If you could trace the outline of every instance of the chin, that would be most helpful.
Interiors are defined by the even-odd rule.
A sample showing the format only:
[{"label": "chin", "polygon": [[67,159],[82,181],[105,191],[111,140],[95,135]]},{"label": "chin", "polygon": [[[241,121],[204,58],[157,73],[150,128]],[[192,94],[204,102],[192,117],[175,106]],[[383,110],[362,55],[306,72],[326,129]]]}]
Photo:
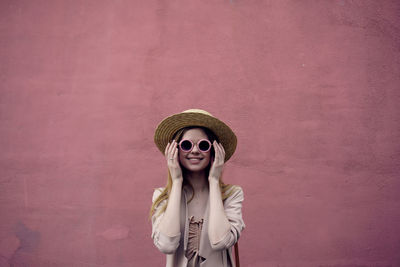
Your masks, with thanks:
[{"label": "chin", "polygon": [[194,165],[190,164],[186,164],[183,166],[187,171],[194,172],[199,172],[203,171],[207,168],[208,164]]},{"label": "chin", "polygon": [[202,168],[187,168],[188,171],[195,172],[200,172],[205,170],[207,168],[204,167]]},{"label": "chin", "polygon": [[184,168],[188,171],[193,172],[198,172],[202,171],[206,169],[206,166],[187,166]]}]

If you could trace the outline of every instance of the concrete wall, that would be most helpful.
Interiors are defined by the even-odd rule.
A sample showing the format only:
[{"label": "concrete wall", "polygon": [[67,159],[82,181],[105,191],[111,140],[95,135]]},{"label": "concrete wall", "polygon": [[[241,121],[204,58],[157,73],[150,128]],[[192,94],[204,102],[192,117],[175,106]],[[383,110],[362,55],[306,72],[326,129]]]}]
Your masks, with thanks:
[{"label": "concrete wall", "polygon": [[163,266],[164,256],[152,245],[150,223],[147,218],[153,188],[165,184],[166,170],[164,159],[152,141],[155,127],[165,116],[191,108],[203,108],[223,120],[235,130],[239,140],[237,152],[226,165],[225,182],[240,184],[245,190],[244,217],[247,226],[240,240],[242,266],[318,267],[400,267],[400,124],[400,74],[400,2],[387,0],[277,1],[235,0],[205,1],[187,1],[1,0],[0,7],[0,266]]}]

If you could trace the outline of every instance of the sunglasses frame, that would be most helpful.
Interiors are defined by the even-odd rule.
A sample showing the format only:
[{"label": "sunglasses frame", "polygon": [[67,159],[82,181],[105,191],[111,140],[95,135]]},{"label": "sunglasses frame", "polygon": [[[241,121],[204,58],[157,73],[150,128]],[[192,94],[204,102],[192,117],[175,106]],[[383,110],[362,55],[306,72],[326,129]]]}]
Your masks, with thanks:
[{"label": "sunglasses frame", "polygon": [[[212,147],[212,143],[207,139],[200,139],[196,144],[198,151],[203,152],[201,153],[206,153],[210,151]],[[189,153],[193,150],[194,146],[194,142],[188,139],[184,139],[179,142],[179,147],[182,151],[186,153]],[[209,145],[209,146],[208,150],[202,150],[199,148],[199,144],[203,141],[206,141]],[[183,149],[182,146],[181,146],[184,141],[189,141],[191,144],[191,148],[188,150]]]}]

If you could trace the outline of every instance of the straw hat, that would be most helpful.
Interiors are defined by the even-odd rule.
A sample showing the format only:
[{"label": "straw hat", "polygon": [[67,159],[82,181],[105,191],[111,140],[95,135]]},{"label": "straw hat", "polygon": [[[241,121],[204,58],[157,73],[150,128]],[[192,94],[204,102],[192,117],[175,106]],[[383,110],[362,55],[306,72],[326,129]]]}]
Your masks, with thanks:
[{"label": "straw hat", "polygon": [[177,114],[172,115],[162,120],[157,127],[154,136],[154,141],[160,151],[164,154],[166,146],[172,139],[177,131],[183,128],[191,126],[201,126],[209,129],[217,136],[218,140],[223,146],[225,150],[225,163],[233,154],[237,145],[237,138],[233,131],[223,122],[204,110],[198,109],[189,109]]}]

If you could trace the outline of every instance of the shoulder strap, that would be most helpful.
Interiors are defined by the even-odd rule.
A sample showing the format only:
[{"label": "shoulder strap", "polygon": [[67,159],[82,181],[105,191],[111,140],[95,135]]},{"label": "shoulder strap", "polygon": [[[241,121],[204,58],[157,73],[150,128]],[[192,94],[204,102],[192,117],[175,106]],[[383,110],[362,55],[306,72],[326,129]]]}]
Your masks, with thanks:
[{"label": "shoulder strap", "polygon": [[239,254],[238,242],[236,242],[234,246],[235,250],[235,261],[236,267],[240,267]]}]

